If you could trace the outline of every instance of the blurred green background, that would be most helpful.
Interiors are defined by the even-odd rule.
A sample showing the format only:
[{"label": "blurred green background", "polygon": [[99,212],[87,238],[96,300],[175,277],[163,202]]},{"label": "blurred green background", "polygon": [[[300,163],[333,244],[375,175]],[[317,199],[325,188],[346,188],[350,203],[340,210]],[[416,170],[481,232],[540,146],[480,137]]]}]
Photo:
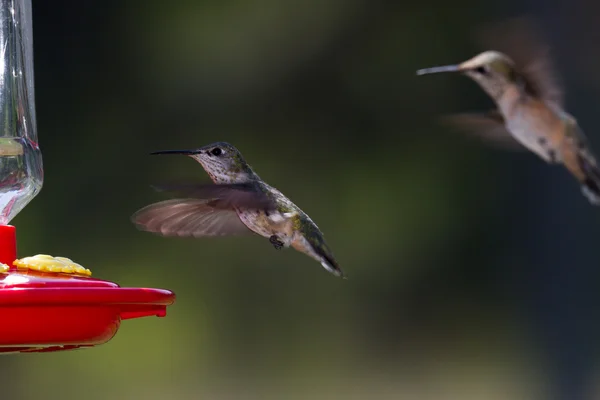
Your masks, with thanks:
[{"label": "blurred green background", "polygon": [[[415,77],[418,68],[462,61],[478,52],[472,33],[482,24],[525,13],[538,17],[552,41],[557,66],[567,87],[567,105],[600,152],[597,115],[600,90],[598,43],[600,6],[591,1],[443,1],[341,0],[117,1],[33,0],[33,20],[37,121],[45,172],[44,189],[15,219],[21,256],[43,253],[70,257],[93,271],[94,276],[127,285],[172,289],[178,296],[167,317],[125,321],[116,337],[105,346],[73,352],[1,356],[3,398],[12,399],[489,399],[593,398],[598,389],[598,214],[563,168],[547,166],[531,154],[502,152],[451,132],[434,122],[440,113],[489,109],[491,103],[475,84],[460,76]],[[166,197],[151,190],[150,183],[190,179],[209,181],[199,165],[185,157],[150,157],[151,151],[197,147],[216,141],[229,141],[239,149],[261,177],[287,195],[318,223],[349,279],[335,279],[310,258],[291,250],[278,252],[259,236],[199,240],[164,238],[137,231],[128,218],[136,209]]]}]

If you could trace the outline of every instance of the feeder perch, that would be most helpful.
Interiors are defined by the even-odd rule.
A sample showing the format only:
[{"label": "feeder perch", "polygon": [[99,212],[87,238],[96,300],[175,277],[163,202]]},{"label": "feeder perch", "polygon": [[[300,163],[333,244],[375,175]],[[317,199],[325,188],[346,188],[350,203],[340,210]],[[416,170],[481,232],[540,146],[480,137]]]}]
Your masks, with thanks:
[{"label": "feeder perch", "polygon": [[92,278],[90,270],[68,258],[40,254],[29,257],[17,258],[16,231],[9,223],[31,200],[41,189],[43,181],[42,159],[37,140],[34,99],[31,0],[0,0],[0,42],[3,50],[0,54],[0,124],[2,131],[0,140],[0,353],[21,352],[48,352],[94,346],[108,342],[117,332],[123,320],[148,316],[166,316],[166,307],[175,302],[175,294],[166,290],[146,288],[122,288],[116,283]]}]

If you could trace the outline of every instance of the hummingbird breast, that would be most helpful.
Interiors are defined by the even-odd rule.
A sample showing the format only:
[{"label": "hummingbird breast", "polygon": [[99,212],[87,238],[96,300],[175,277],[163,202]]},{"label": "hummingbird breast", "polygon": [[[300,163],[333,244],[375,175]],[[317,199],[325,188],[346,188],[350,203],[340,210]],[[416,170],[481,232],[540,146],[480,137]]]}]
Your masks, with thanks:
[{"label": "hummingbird breast", "polygon": [[560,150],[564,131],[564,127],[560,117],[552,108],[541,101],[534,99],[528,98],[518,101],[510,107],[500,107],[505,117],[507,130],[523,145],[548,163],[556,163],[562,161],[562,155]]},{"label": "hummingbird breast", "polygon": [[294,211],[269,213],[261,210],[236,210],[241,221],[251,230],[257,234],[268,238],[275,235],[283,242],[285,247],[292,247],[297,250],[304,253],[317,260],[321,261],[324,256],[323,252],[328,253],[321,232],[308,216],[298,209]]},{"label": "hummingbird breast", "polygon": [[293,239],[294,233],[294,226],[292,218],[284,216],[281,212],[269,213],[262,210],[244,210],[236,209],[236,210],[241,221],[252,231],[259,235],[267,238],[275,235],[288,247]]}]

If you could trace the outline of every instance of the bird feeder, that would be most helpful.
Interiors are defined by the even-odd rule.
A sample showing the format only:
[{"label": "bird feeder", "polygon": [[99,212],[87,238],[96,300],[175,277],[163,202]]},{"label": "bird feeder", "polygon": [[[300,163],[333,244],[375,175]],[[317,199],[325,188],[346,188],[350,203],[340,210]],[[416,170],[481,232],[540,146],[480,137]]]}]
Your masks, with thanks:
[{"label": "bird feeder", "polygon": [[144,288],[122,288],[117,283],[91,278],[91,271],[67,258],[39,254],[34,256],[17,258],[16,229],[8,223],[40,192],[43,181],[43,170],[41,154],[37,141],[34,98],[31,0],[0,0],[0,138],[0,353],[15,352],[48,352],[94,346],[108,342],[117,332],[123,320],[148,316],[166,316],[166,307],[174,303],[175,294],[167,290]]}]

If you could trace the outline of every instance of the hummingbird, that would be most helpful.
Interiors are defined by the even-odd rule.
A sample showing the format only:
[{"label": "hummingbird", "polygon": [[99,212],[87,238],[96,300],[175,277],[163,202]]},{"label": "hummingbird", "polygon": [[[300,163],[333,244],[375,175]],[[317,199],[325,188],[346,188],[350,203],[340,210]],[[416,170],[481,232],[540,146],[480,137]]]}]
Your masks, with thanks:
[{"label": "hummingbird", "polygon": [[337,276],[345,278],[345,275],[339,266],[321,231],[309,216],[278,190],[265,182],[256,174],[237,148],[227,142],[217,142],[195,149],[158,151],[150,154],[180,154],[189,156],[199,163],[212,180],[214,184],[155,185],[155,189],[162,191],[175,191],[185,194],[186,198],[171,199],[149,205],[136,212],[132,217],[133,223],[141,230],[156,233],[164,236],[197,237],[236,235],[253,232],[268,239],[275,249],[279,250],[290,246],[320,262],[326,270]]},{"label": "hummingbird", "polygon": [[[524,25],[525,19],[512,20],[512,47],[516,54],[523,56],[519,61],[503,52],[492,50],[487,50],[461,63],[418,70],[416,75],[450,72],[462,74],[474,80],[487,94],[495,102],[496,108],[486,112],[457,114],[449,117],[446,121],[474,133],[512,148],[527,149],[549,164],[562,164],[580,184],[582,192],[592,205],[600,205],[600,173],[595,156],[587,139],[574,117],[564,110],[562,90],[554,72],[546,47],[534,35],[534,31]],[[507,35],[511,37],[511,29]]]}]

